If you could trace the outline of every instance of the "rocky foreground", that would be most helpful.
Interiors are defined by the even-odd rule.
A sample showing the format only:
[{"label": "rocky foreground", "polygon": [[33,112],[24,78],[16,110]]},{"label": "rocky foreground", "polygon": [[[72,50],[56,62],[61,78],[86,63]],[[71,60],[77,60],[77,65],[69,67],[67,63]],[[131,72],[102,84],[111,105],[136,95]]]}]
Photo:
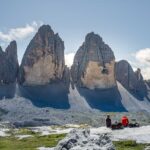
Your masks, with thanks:
[{"label": "rocky foreground", "polygon": [[63,126],[43,126],[39,127],[17,128],[12,128],[5,124],[0,124],[0,134],[1,140],[0,145],[2,146],[3,144],[3,150],[7,149],[11,145],[12,150],[13,149],[17,149],[18,147],[21,149],[28,149],[51,150],[112,150],[119,149],[119,147],[124,148],[128,148],[132,147],[133,150],[138,150],[136,149],[145,150],[143,149],[149,150],[150,142],[150,126],[143,126],[136,128],[127,128],[120,130],[112,130],[105,127],[103,127],[95,128],[85,124],[67,124]]},{"label": "rocky foreground", "polygon": [[109,135],[105,134],[93,135],[91,135],[90,130],[86,129],[87,130],[82,129],[84,130],[73,130],[62,140],[61,140],[55,148],[51,148],[50,150],[89,150],[115,150],[115,148],[110,139]]}]

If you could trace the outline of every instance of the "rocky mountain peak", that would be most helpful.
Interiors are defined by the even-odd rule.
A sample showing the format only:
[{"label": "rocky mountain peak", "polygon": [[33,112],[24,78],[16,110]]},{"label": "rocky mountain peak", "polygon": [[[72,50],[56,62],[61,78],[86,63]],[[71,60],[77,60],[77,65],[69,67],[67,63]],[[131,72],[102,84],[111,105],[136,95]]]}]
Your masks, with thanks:
[{"label": "rocky mountain peak", "polygon": [[116,78],[125,88],[129,90],[132,89],[136,88],[136,85],[134,84],[136,81],[135,75],[133,70],[131,66],[128,62],[129,61],[123,60],[122,60],[116,63]]},{"label": "rocky mountain peak", "polygon": [[4,52],[1,47],[0,50],[0,65],[1,63],[0,68],[0,83],[3,84],[7,84],[15,82],[17,77],[18,70],[19,64],[18,66],[17,50],[17,46],[16,41],[12,41],[8,46],[5,51],[6,52]]},{"label": "rocky mountain peak", "polygon": [[41,38],[41,39],[45,39],[47,37],[53,36],[54,34],[54,33],[50,26],[48,25],[42,25],[39,29],[36,36],[35,36],[36,38],[38,34]]},{"label": "rocky mountain peak", "polygon": [[5,51],[8,57],[10,57],[16,59],[18,62],[17,57],[17,45],[16,41],[14,41],[10,42],[10,43],[6,49],[6,51]]},{"label": "rocky mountain peak", "polygon": [[72,69],[72,77],[75,83],[76,83],[81,86],[84,86],[90,88],[109,88],[116,85],[115,80],[114,74],[114,70],[115,58],[113,52],[109,46],[103,42],[102,38],[98,35],[93,32],[91,32],[85,37],[85,41],[83,44],[78,50],[75,56],[73,65],[71,71]]},{"label": "rocky mountain peak", "polygon": [[137,80],[143,80],[143,77],[141,73],[141,69],[140,68],[137,68],[136,72],[135,70],[135,74],[137,78]]},{"label": "rocky mountain peak", "polygon": [[42,25],[29,44],[26,50],[21,64],[19,76],[19,81],[21,84],[36,85],[41,85],[49,83],[52,81],[57,80],[61,80],[63,75],[64,67],[64,43],[57,33],[55,34],[49,25]]},{"label": "rocky mountain peak", "polygon": [[38,30],[38,32],[45,33],[49,32],[53,32],[54,34],[53,30],[52,30],[50,25],[42,25]]},{"label": "rocky mountain peak", "polygon": [[0,54],[3,53],[2,47],[0,45]]},{"label": "rocky mountain peak", "polygon": [[91,32],[87,34],[85,38],[85,42],[91,44],[88,42],[93,42],[98,43],[102,42],[102,38],[97,34],[93,33],[95,32]]},{"label": "rocky mountain peak", "polygon": [[147,97],[147,91],[144,80],[143,81],[143,77],[141,73],[141,71],[138,67],[137,71],[133,72],[135,71],[133,70],[131,65],[125,60],[122,60],[116,63],[116,80],[120,82],[128,91],[132,93],[139,98],[143,99],[146,95]]}]

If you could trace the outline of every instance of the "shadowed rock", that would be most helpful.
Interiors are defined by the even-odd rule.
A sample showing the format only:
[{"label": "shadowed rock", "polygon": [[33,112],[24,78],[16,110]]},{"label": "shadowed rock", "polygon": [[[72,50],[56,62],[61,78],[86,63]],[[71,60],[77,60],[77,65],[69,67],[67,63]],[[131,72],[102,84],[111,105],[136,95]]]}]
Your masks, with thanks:
[{"label": "shadowed rock", "polygon": [[81,96],[83,96],[86,100],[88,104],[89,104],[91,108],[96,109],[98,109],[102,111],[109,112],[122,112],[127,111],[124,107],[121,102],[121,97],[117,87],[115,87],[113,88],[105,89],[101,90],[103,89],[98,89],[90,90],[86,88],[78,88],[78,90]]},{"label": "shadowed rock", "polygon": [[6,49],[5,52],[3,51],[1,47],[0,48],[0,99],[4,97],[8,98],[12,98],[14,96],[15,92],[15,87],[16,81],[19,65],[18,66],[17,50],[17,46],[16,41],[12,41]]},{"label": "shadowed rock", "polygon": [[4,53],[0,47],[0,84],[8,84],[16,82],[17,72],[18,74],[18,70],[19,64],[18,66],[17,50],[17,46],[15,41],[12,41],[8,47],[6,49]]},{"label": "shadowed rock", "polygon": [[141,73],[141,70],[140,69],[136,69],[138,70],[134,72],[130,64],[125,60],[122,60],[116,63],[116,79],[131,93],[139,99],[142,99],[147,96],[147,91],[145,83],[143,79],[143,77]]},{"label": "shadowed rock", "polygon": [[68,96],[67,85],[62,82],[57,82],[59,83],[53,83],[44,85],[28,86],[23,86],[19,85],[19,92],[18,94],[30,100],[35,106],[40,107],[51,107],[59,109],[68,109],[70,106],[68,100]]}]

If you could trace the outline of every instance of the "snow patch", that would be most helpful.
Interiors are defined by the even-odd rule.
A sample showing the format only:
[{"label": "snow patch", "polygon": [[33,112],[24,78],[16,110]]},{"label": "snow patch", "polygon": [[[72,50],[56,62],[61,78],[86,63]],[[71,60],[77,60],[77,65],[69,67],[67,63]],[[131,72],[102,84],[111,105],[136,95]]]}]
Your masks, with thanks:
[{"label": "snow patch", "polygon": [[126,128],[122,130],[117,130],[112,132],[112,139],[115,140],[119,140],[117,141],[122,140],[134,140],[138,143],[150,143],[150,126],[141,126],[143,127],[135,128]]},{"label": "snow patch", "polygon": [[26,138],[33,137],[32,135],[16,135],[15,137],[19,138],[19,140]]},{"label": "snow patch", "polygon": [[69,104],[70,102],[71,109],[76,110],[81,110],[79,111],[84,110],[91,110],[91,108],[83,96],[81,96],[75,86],[74,85],[74,90],[71,86],[70,84],[69,92],[69,96],[68,94],[69,100]]},{"label": "snow patch", "polygon": [[58,128],[53,128],[49,126],[43,126],[39,127],[34,127],[30,128],[33,132],[40,133],[41,133],[41,137],[42,136],[53,134],[64,134],[69,133],[72,129],[73,131],[73,128],[69,128],[65,129],[57,127]]},{"label": "snow patch", "polygon": [[132,112],[145,111],[150,112],[150,103],[146,98],[142,101],[141,101],[137,99],[128,92],[119,82],[117,82],[118,88],[119,91],[122,98],[121,102],[122,102],[123,105],[127,111]]},{"label": "snow patch", "polygon": [[40,150],[51,150],[51,148],[42,147],[40,147],[36,149]]},{"label": "snow patch", "polygon": [[2,137],[11,136],[5,132],[8,132],[9,130],[10,129],[0,128],[0,129],[0,137]]},{"label": "snow patch", "polygon": [[114,141],[127,140],[133,140],[137,142],[138,143],[150,143],[150,125],[146,126],[145,126],[134,128],[126,128],[119,130],[112,130],[108,128],[104,127],[96,128],[91,128],[91,132],[94,136],[95,135],[103,133],[109,133],[111,135],[111,139]]},{"label": "snow patch", "polygon": [[[97,136],[101,134],[109,134],[111,138],[113,141],[126,140],[134,140],[138,143],[150,143],[150,125],[146,126],[143,126],[135,128],[126,128],[119,130],[112,130],[109,128],[104,127],[94,128],[90,127],[90,135],[93,136]],[[56,128],[54,129],[50,127],[36,127],[32,129],[34,130],[32,131],[40,132],[41,134],[41,135],[58,134],[67,133],[71,132],[74,128],[63,129],[61,128]]]}]

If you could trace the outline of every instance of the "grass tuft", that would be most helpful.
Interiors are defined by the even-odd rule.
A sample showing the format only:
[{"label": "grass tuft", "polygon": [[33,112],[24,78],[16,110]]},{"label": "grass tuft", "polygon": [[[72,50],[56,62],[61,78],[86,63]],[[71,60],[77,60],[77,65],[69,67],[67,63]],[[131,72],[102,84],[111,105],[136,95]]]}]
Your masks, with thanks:
[{"label": "grass tuft", "polygon": [[54,134],[45,136],[41,136],[37,134],[32,137],[26,138],[20,140],[14,136],[6,137],[1,137],[0,140],[0,150],[35,150],[39,147],[52,147],[56,146],[58,142],[66,136],[66,134]]},{"label": "grass tuft", "polygon": [[115,144],[116,150],[144,150],[145,147],[149,145],[145,144],[136,143],[136,141],[130,140],[127,140],[123,141],[113,141],[114,146]]}]

